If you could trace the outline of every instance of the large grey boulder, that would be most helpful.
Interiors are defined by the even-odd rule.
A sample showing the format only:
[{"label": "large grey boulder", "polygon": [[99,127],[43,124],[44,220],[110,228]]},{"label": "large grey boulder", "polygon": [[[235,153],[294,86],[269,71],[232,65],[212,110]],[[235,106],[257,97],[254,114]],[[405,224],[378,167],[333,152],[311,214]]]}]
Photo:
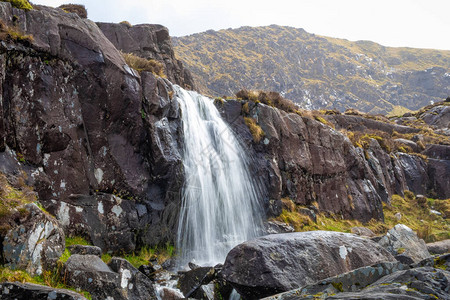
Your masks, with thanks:
[{"label": "large grey boulder", "polygon": [[371,266],[359,268],[349,272],[322,280],[314,284],[305,286],[286,292],[265,298],[267,300],[282,300],[295,299],[295,297],[303,297],[307,299],[312,295],[322,295],[324,299],[326,296],[335,294],[341,292],[353,292],[358,291],[385,276],[403,269],[403,265],[398,262],[382,263]]},{"label": "large grey boulder", "polygon": [[388,231],[386,235],[381,238],[378,243],[387,250],[394,256],[400,256],[401,259],[405,259],[410,258],[411,262],[418,262],[431,256],[424,241],[418,237],[414,231],[405,225],[401,224],[397,224],[396,226]]},{"label": "large grey boulder", "polygon": [[53,269],[56,265],[57,261],[64,251],[65,245],[65,236],[56,219],[43,211],[34,203],[24,204],[24,208],[23,218],[8,231],[3,240],[2,255],[6,265],[11,268],[25,270],[32,275],[41,275],[44,270]]},{"label": "large grey boulder", "polygon": [[79,294],[69,290],[64,289],[60,289],[34,284],[29,283],[9,282],[0,283],[0,299],[5,300],[15,300],[19,299],[36,300],[48,299],[55,300],[87,300],[86,298]]},{"label": "large grey boulder", "polygon": [[322,231],[305,232],[269,235],[245,242],[232,249],[226,259],[222,274],[245,299],[255,299],[294,289],[304,285],[315,283],[316,281],[347,272],[362,267],[382,262],[391,262],[395,261],[394,257],[387,251],[371,240],[365,239],[352,234]]},{"label": "large grey boulder", "polygon": [[137,299],[153,299],[155,296],[153,287],[149,279],[132,266],[129,262],[123,259],[113,258],[109,266],[102,261],[98,256],[92,255],[81,255],[75,254],[68,259],[64,267],[64,276],[68,285],[77,288],[90,292],[94,299],[107,299],[110,297],[116,300]]}]

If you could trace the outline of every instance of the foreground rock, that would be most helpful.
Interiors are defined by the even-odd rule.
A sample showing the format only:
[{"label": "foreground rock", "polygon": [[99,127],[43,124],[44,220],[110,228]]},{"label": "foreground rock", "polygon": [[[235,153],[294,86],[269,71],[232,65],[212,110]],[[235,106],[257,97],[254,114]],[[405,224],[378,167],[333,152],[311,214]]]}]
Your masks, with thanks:
[{"label": "foreground rock", "polygon": [[443,256],[431,257],[411,266],[411,269],[399,262],[391,263],[383,263],[367,267],[360,268],[344,274],[322,280],[312,285],[304,286],[300,288],[266,298],[266,300],[321,299],[447,299],[449,289],[448,278],[449,272],[445,271],[450,267],[450,255],[441,255]]},{"label": "foreground rock", "polygon": [[52,288],[45,286],[27,283],[10,282],[0,283],[0,299],[5,300],[15,300],[19,299],[36,300],[48,299],[55,300],[88,300],[79,294],[69,290]]},{"label": "foreground rock", "polygon": [[56,219],[43,211],[35,203],[30,203],[23,206],[21,216],[17,220],[17,224],[13,222],[12,227],[7,233],[4,238],[2,248],[2,256],[6,265],[13,269],[23,269],[33,276],[36,275],[41,275],[44,270],[50,270],[55,267],[57,261],[64,251],[65,243],[65,236]]},{"label": "foreground rock", "polygon": [[266,236],[242,243],[231,250],[227,257],[222,274],[245,299],[256,299],[297,288],[330,277],[362,267],[382,262],[395,262],[394,258],[390,253],[374,242],[349,234],[336,232],[314,231]]},{"label": "foreground rock", "polygon": [[450,299],[450,272],[443,270],[430,267],[424,267],[401,271],[384,277],[361,291],[356,293],[341,293],[326,299],[385,299],[389,300],[406,299],[437,299],[446,300]]},{"label": "foreground rock", "polygon": [[90,292],[94,299],[107,299],[111,297],[116,300],[137,299],[152,299],[156,298],[151,281],[145,275],[141,273],[126,260],[118,258],[113,258],[107,266],[98,256],[92,255],[76,255],[71,256],[67,261],[64,267],[64,275],[68,285]]},{"label": "foreground rock", "polygon": [[416,263],[431,256],[428,251],[427,246],[423,240],[418,238],[418,237],[414,231],[408,227],[402,224],[397,224],[396,226],[388,231],[386,235],[381,238],[378,243],[386,249],[400,261],[406,264]]}]

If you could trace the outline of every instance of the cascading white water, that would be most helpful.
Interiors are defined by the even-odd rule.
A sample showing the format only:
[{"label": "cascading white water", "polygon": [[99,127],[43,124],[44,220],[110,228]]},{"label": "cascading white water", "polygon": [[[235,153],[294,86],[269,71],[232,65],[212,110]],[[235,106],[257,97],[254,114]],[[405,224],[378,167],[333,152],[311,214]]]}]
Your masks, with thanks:
[{"label": "cascading white water", "polygon": [[249,174],[249,165],[246,152],[241,146],[231,130],[221,117],[212,100],[195,92],[187,91],[175,85],[175,96],[181,106],[184,135],[184,152],[183,157],[186,180],[183,192],[178,230],[177,245],[181,251],[180,266],[193,260],[198,264],[208,264],[223,263],[229,250],[238,244],[259,235],[261,231],[262,217],[261,207],[259,201],[259,189]]}]

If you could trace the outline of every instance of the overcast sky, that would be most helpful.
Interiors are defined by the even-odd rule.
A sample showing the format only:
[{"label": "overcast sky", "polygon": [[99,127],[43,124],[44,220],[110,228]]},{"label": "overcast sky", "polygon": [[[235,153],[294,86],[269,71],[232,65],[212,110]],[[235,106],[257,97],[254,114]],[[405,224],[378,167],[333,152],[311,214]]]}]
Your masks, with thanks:
[{"label": "overcast sky", "polygon": [[88,17],[94,21],[115,22],[126,20],[133,24],[150,23],[161,24],[168,27],[172,36],[183,36],[212,29],[216,30],[243,26],[284,25],[303,28],[310,33],[353,40],[371,40],[387,46],[401,46],[450,50],[450,0],[380,0],[376,1],[360,0],[231,0],[220,1],[200,0],[74,0],[67,1],[55,0],[34,0],[31,2],[55,7],[65,3],[75,3],[84,4],[88,11]]}]

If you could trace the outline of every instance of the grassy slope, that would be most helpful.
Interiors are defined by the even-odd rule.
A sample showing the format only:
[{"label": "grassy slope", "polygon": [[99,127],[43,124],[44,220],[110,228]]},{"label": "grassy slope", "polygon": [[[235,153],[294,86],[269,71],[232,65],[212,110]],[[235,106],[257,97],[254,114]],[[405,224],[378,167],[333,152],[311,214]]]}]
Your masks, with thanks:
[{"label": "grassy slope", "polygon": [[[447,96],[448,88],[442,76],[408,72],[424,70],[434,67],[440,67],[450,71],[450,51],[404,48],[391,48],[367,41],[354,42],[310,34],[301,29],[277,26],[251,28],[247,27],[207,32],[179,38],[174,38],[175,52],[193,73],[196,81],[204,93],[214,96],[230,95],[242,88],[270,90],[284,93],[286,97],[305,106],[310,99],[314,105],[310,108],[356,108],[362,111],[376,113],[387,113],[394,109],[405,107],[415,110],[433,101],[441,101]],[[432,93],[415,81],[424,82],[423,77],[433,81],[435,89]]]}]

